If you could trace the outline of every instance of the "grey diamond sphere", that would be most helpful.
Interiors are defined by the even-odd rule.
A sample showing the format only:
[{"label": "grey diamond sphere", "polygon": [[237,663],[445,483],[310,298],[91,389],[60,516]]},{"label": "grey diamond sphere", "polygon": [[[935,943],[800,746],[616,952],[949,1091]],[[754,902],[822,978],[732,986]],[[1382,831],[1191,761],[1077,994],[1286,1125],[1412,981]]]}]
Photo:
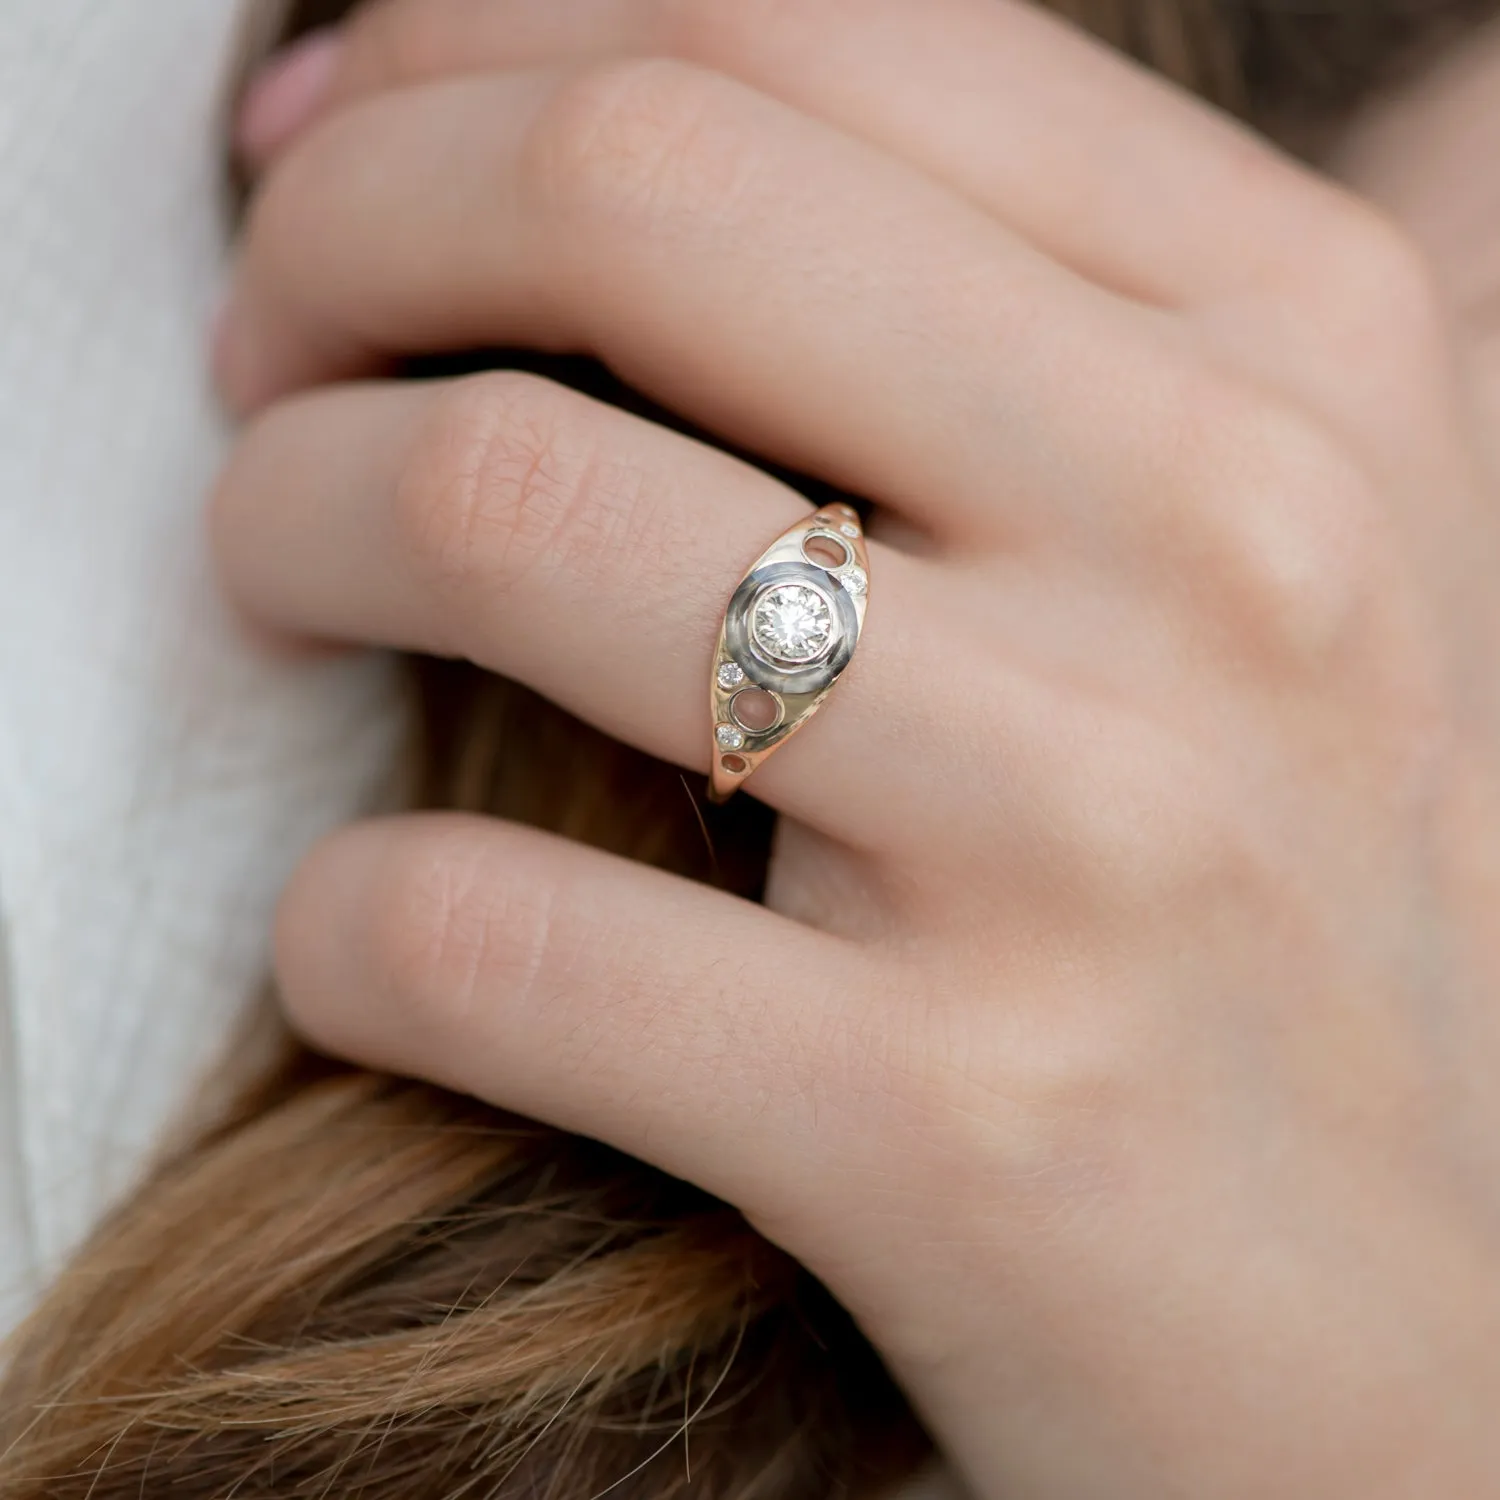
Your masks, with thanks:
[{"label": "grey diamond sphere", "polygon": [[758,597],[753,607],[750,628],[752,637],[763,654],[772,661],[790,665],[804,665],[818,661],[828,654],[834,642],[836,626],[831,603],[820,591],[805,584],[790,582],[770,586]]}]

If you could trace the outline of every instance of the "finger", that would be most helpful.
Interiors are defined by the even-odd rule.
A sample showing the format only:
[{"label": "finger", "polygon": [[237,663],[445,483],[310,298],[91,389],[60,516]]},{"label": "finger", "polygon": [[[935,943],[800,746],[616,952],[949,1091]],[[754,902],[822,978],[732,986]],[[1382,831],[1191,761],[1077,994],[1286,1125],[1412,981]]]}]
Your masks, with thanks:
[{"label": "finger", "polygon": [[[607,732],[672,762],[705,771],[713,745],[707,694],[720,621],[743,571],[776,536],[811,513],[806,500],[747,464],[559,386],[518,374],[496,373],[456,382],[333,387],[277,406],[246,433],[222,478],[213,507],[218,553],[232,593],[256,619],[288,632],[461,656],[522,682]],[[755,793],[779,808],[862,847],[895,839],[905,848],[926,831],[961,774],[915,799],[904,771],[947,710],[924,680],[942,641],[921,639],[933,566],[872,544],[874,607],[858,653],[828,706],[756,775]],[[885,611],[908,626],[904,637],[879,621]]]},{"label": "finger", "polygon": [[[735,442],[890,505],[940,533],[968,535],[997,521],[996,497],[1100,492],[1118,484],[1126,444],[1140,445],[1160,386],[1144,370],[1140,347],[1148,337],[1167,348],[1166,319],[1076,278],[928,179],[861,144],[721,77],[658,61],[572,75],[530,75],[435,85],[386,96],[323,125],[275,172],[248,228],[231,342],[230,383],[245,404],[375,366],[384,353],[510,343],[596,353],[639,388]],[[1079,398],[1088,371],[1109,372],[1096,395]]]},{"label": "finger", "polygon": [[406,817],[355,827],[326,840],[301,867],[283,899],[277,926],[277,973],[294,1024],[318,1047],[378,1069],[418,1077],[619,1147],[749,1209],[769,1213],[826,1170],[833,1147],[816,1122],[817,1102],[859,1058],[858,1044],[830,1049],[828,1037],[855,1039],[880,1026],[880,982],[858,948],[726,894],[545,834],[471,816]]},{"label": "finger", "polygon": [[[1303,253],[1293,218],[1324,187],[1261,139],[1033,5],[1006,0],[861,0],[810,0],[793,6],[774,0],[562,0],[544,6],[518,0],[387,0],[358,12],[346,30],[325,95],[325,112],[394,89],[447,76],[630,55],[671,55],[722,72],[855,134],[939,178],[1083,274],[1144,300],[1171,306],[1216,295]],[[327,53],[314,41],[307,64],[277,74],[296,83],[320,66]]]}]

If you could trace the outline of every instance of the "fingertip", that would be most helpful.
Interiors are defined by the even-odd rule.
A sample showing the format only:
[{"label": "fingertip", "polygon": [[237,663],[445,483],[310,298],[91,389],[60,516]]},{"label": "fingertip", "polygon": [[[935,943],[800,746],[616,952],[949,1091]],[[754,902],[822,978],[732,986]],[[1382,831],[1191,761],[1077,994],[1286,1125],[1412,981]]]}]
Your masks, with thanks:
[{"label": "fingertip", "polygon": [[226,295],[210,324],[209,362],[212,385],[227,416],[238,422],[245,422],[281,398],[314,384],[345,378],[359,371],[366,362],[363,350],[326,332],[317,348],[303,331],[279,322],[265,297],[252,301],[241,288]]},{"label": "fingertip", "polygon": [[274,965],[288,1013],[299,1030],[313,1034],[321,1032],[320,1020],[327,1021],[330,1003],[347,985],[349,965],[360,954],[360,920],[372,874],[379,866],[384,834],[379,822],[355,824],[325,835],[303,856],[284,888],[276,910],[273,931]]},{"label": "fingertip", "polygon": [[274,386],[258,320],[247,303],[242,287],[232,282],[216,311],[210,328],[209,357],[212,384],[225,413],[235,421],[244,421],[270,402],[278,393]]},{"label": "fingertip", "polygon": [[237,421],[246,421],[282,398],[322,385],[382,374],[394,367],[391,359],[374,350],[354,334],[304,316],[290,315],[248,275],[239,274],[224,296],[210,323],[208,355],[211,382],[225,413]]},{"label": "fingertip", "polygon": [[235,143],[243,158],[253,167],[263,166],[305,129],[328,99],[344,48],[343,32],[336,28],[325,28],[307,34],[268,60],[251,82],[240,107],[235,130]]},{"label": "fingertip", "polygon": [[422,1000],[434,929],[441,932],[444,906],[452,887],[487,844],[484,825],[470,815],[437,812],[369,818],[337,829],[312,846],[290,878],[277,909],[274,927],[274,963],[283,1003],[292,1026],[315,1047],[366,1065],[411,1072],[427,1054],[430,1008]]}]

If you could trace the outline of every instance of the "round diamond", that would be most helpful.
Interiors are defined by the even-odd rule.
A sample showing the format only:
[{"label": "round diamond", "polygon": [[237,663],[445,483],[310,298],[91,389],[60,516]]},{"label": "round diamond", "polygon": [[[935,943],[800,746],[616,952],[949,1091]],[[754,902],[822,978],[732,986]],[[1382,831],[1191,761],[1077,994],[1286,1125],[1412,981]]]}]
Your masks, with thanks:
[{"label": "round diamond", "polygon": [[744,746],[746,739],[745,733],[739,728],[732,724],[722,723],[716,726],[716,741],[722,749],[730,751],[738,750]]},{"label": "round diamond", "polygon": [[720,687],[726,690],[732,690],[740,686],[746,679],[746,675],[743,669],[735,662],[724,662],[718,669],[717,679]]},{"label": "round diamond", "polygon": [[860,534],[859,528],[853,524],[847,522],[841,525],[840,530],[845,537],[852,539],[857,539]]},{"label": "round diamond", "polygon": [[862,595],[868,590],[868,577],[864,570],[857,566],[852,566],[836,575],[844,588],[853,595]]},{"label": "round diamond", "polygon": [[835,626],[833,612],[829,599],[817,589],[802,583],[782,583],[769,587],[758,597],[752,613],[751,632],[756,644],[771,660],[792,665],[811,664],[827,655],[833,643]]}]

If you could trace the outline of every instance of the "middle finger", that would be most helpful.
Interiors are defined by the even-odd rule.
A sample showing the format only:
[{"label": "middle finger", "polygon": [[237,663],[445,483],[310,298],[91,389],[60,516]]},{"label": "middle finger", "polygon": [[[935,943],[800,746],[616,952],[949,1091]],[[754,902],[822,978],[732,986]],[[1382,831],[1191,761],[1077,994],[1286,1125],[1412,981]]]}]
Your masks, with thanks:
[{"label": "middle finger", "polygon": [[982,212],[912,168],[729,80],[678,63],[615,64],[574,74],[515,75],[430,85],[383,97],[332,118],[287,154],[252,214],[222,366],[231,395],[250,408],[290,389],[376,369],[396,354],[513,343],[599,355],[633,385],[733,441],[904,512],[934,533],[973,542],[1044,522],[1058,496],[1108,497],[1135,472],[1126,455],[1149,448],[1161,385],[1150,377],[1142,349],[1174,347],[1168,315],[1126,302],[1058,265]]},{"label": "middle finger", "polygon": [[1146,72],[1030,0],[731,0],[382,0],[358,8],[346,26],[326,109],[447,75],[510,70],[609,56],[671,56],[720,71],[914,164],[1091,279],[1146,301],[1183,307],[1238,294],[1295,264],[1303,250],[1295,226],[1312,201],[1329,197],[1327,186],[1240,125]]}]

